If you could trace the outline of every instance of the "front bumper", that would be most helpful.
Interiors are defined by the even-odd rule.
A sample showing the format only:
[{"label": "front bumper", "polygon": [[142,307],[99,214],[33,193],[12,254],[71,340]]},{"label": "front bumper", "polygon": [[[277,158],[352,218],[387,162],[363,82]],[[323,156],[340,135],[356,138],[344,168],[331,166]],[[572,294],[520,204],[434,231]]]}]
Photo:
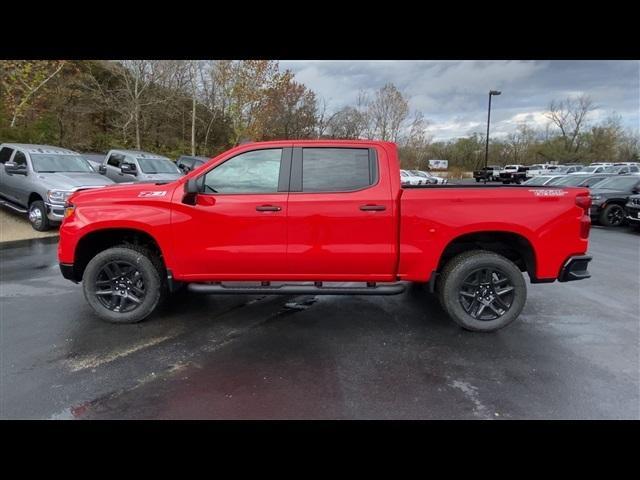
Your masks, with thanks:
[{"label": "front bumper", "polygon": [[73,281],[74,283],[78,283],[75,277],[74,270],[74,265],[72,264],[59,263],[60,270],[62,275],[65,279]]},{"label": "front bumper", "polygon": [[45,205],[47,210],[47,216],[50,221],[55,222],[61,222],[64,218],[64,204],[61,205],[57,204],[53,204],[45,201]]},{"label": "front bumper", "polygon": [[627,204],[625,207],[625,216],[627,221],[634,224],[640,224],[640,206],[633,204]]},{"label": "front bumper", "polygon": [[559,282],[563,282],[586,279],[591,277],[591,276],[587,269],[588,263],[592,260],[592,256],[582,255],[570,257],[561,269],[558,279]]}]

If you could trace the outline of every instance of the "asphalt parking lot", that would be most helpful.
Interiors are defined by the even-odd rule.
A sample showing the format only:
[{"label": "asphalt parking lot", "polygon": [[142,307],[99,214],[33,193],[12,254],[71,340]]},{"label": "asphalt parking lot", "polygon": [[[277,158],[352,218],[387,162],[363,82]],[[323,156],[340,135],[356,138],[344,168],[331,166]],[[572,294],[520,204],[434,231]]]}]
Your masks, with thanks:
[{"label": "asphalt parking lot", "polygon": [[7,419],[325,419],[640,419],[640,234],[629,229],[607,230],[595,227],[591,233],[592,279],[581,282],[530,285],[528,302],[519,321],[494,334],[466,333],[446,318],[434,298],[415,287],[394,297],[305,296],[295,297],[224,296],[200,297],[184,293],[144,323],[133,325],[111,325],[98,320],[85,302],[80,287],[61,278],[56,259],[57,237],[0,245],[0,418]]}]

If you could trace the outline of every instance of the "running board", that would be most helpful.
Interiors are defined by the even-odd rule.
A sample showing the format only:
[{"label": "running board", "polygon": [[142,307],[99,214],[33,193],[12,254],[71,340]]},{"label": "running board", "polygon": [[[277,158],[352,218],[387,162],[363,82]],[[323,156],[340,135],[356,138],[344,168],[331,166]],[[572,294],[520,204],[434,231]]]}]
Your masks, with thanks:
[{"label": "running board", "polygon": [[402,293],[405,289],[405,284],[399,283],[380,285],[373,283],[368,283],[367,286],[360,287],[342,286],[322,286],[322,282],[315,282],[314,285],[304,285],[286,284],[275,286],[270,285],[269,282],[263,282],[262,286],[226,286],[220,283],[191,283],[186,286],[188,290],[195,293],[210,294],[257,294],[278,295],[303,294],[326,295],[394,295]]},{"label": "running board", "polygon": [[28,210],[21,207],[19,207],[8,201],[0,199],[0,205],[5,206],[11,209],[20,213],[26,213],[29,211]]}]

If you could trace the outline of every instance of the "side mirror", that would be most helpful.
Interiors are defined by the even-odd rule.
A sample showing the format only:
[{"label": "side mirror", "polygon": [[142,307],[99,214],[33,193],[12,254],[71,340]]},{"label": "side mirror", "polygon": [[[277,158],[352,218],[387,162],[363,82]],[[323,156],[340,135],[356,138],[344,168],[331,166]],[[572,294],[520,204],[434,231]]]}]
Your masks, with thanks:
[{"label": "side mirror", "polygon": [[22,165],[18,166],[16,163],[10,162],[8,162],[4,164],[5,172],[8,174],[26,175],[27,173],[26,166]]},{"label": "side mirror", "polygon": [[136,175],[136,170],[137,172],[136,166],[135,164],[127,163],[122,163],[120,167],[121,172],[124,174]]},{"label": "side mirror", "polygon": [[100,164],[102,165],[99,165],[98,170],[99,173],[105,175],[107,170],[105,165],[104,164]]},{"label": "side mirror", "polygon": [[185,187],[185,193],[194,195],[198,193],[200,189],[198,183],[198,179],[190,179],[186,182]]}]

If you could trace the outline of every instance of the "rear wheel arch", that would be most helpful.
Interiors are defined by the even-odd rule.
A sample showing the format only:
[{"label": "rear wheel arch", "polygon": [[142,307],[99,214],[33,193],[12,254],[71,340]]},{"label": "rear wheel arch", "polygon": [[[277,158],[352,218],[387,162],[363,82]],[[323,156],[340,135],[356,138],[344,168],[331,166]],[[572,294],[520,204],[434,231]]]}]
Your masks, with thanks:
[{"label": "rear wheel arch", "polygon": [[450,241],[441,253],[436,272],[442,272],[448,262],[456,256],[467,251],[478,250],[488,251],[501,255],[510,260],[518,266],[522,272],[527,272],[532,282],[536,281],[536,255],[535,250],[529,240],[521,234],[509,231],[481,231],[463,234]]},{"label": "rear wheel arch", "polygon": [[74,276],[77,281],[82,280],[85,269],[90,260],[98,254],[103,251],[113,247],[127,245],[133,247],[145,249],[157,258],[161,267],[166,268],[163,252],[158,242],[152,235],[145,231],[133,228],[103,229],[95,230],[84,235],[78,242],[74,251]]}]

